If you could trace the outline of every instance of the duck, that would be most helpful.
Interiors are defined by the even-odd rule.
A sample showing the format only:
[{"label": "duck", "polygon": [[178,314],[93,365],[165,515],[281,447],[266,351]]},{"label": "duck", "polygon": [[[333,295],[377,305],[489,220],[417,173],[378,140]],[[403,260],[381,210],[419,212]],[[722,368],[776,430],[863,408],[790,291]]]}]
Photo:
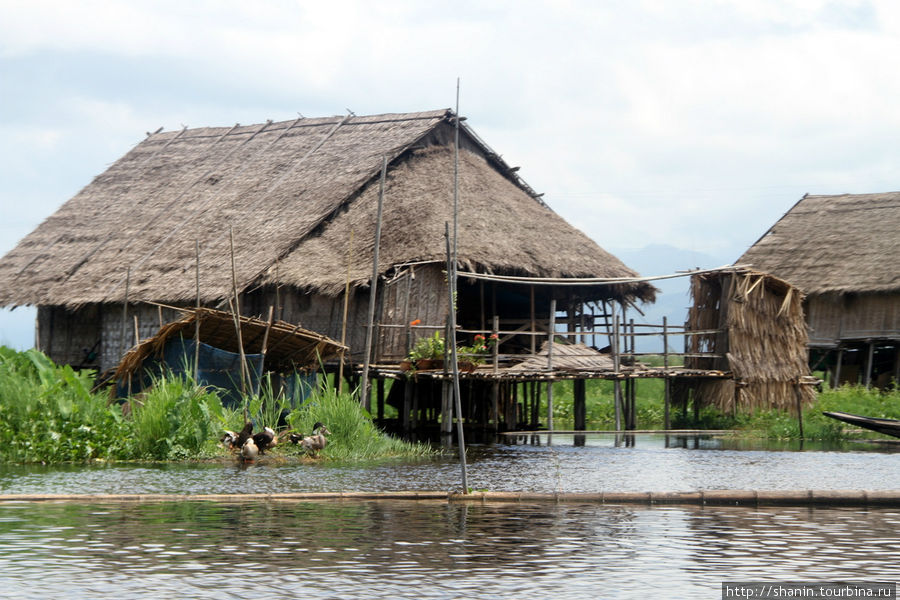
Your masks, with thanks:
[{"label": "duck", "polygon": [[290,437],[291,441],[296,444],[298,443],[309,452],[313,454],[317,454],[326,446],[327,442],[326,434],[330,435],[331,433],[324,424],[320,422],[316,422],[313,427],[311,436],[304,436],[293,434]]},{"label": "duck", "polygon": [[248,437],[241,447],[241,451],[240,452],[242,460],[246,462],[251,462],[255,460],[259,453],[259,449],[252,437]]},{"label": "duck", "polygon": [[241,431],[237,433],[226,429],[223,436],[220,440],[222,446],[228,449],[241,449],[248,438],[252,437],[253,423],[248,420]]},{"label": "duck", "polygon": [[258,448],[260,454],[264,453],[266,449],[273,447],[277,445],[278,437],[275,431],[269,427],[265,427],[263,431],[252,435],[252,439]]}]

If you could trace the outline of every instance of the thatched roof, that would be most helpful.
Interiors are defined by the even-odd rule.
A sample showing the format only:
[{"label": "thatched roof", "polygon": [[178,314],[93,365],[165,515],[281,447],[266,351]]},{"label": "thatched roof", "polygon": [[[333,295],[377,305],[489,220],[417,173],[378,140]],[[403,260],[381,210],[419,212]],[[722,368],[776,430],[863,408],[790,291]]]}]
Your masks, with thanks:
[{"label": "thatched roof", "polygon": [[[76,305],[123,301],[127,281],[130,299],[174,303],[195,301],[195,239],[200,241],[201,302],[214,303],[231,295],[232,283],[229,230],[233,228],[237,287],[241,291],[277,277],[279,284],[334,294],[343,289],[350,230],[355,233],[352,275],[355,284],[365,283],[371,270],[375,203],[382,157],[390,161],[381,252],[383,272],[396,263],[443,258],[443,223],[449,219],[452,200],[452,112],[443,110],[419,113],[317,118],[226,128],[204,128],[152,133],[45,221],[0,261],[0,305]],[[488,271],[518,274],[570,276],[629,276],[635,273],[553,213],[499,157],[463,124],[460,167],[460,259],[464,264]],[[629,286],[626,295],[652,299],[653,287],[643,283]]]},{"label": "thatched roof", "polygon": [[[241,337],[246,354],[260,354],[265,344],[267,370],[286,372],[297,368],[318,367],[320,362],[334,358],[348,348],[328,337],[279,320],[274,320],[271,324],[256,318],[240,317]],[[120,380],[138,372],[146,358],[161,356],[166,343],[173,338],[194,339],[197,319],[200,323],[199,337],[202,342],[220,349],[235,353],[240,351],[234,317],[231,313],[206,308],[194,309],[180,309],[184,314],[183,318],[166,324],[160,328],[157,334],[135,346],[127,352],[118,366],[115,377]]]},{"label": "thatched roof", "polygon": [[748,264],[787,280],[807,294],[866,292],[900,292],[900,269],[898,265],[900,250],[900,192],[887,193],[826,196],[805,196],[738,260],[738,264]]}]

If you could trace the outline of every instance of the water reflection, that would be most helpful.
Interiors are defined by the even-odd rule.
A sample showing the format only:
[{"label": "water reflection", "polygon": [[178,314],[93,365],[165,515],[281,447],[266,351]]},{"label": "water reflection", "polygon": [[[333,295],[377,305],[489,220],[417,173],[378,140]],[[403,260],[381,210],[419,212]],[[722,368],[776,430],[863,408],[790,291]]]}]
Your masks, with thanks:
[{"label": "water reflection", "polygon": [[255,597],[265,593],[274,597],[461,598],[518,598],[544,593],[554,598],[645,597],[650,589],[665,597],[717,597],[722,579],[896,579],[895,557],[900,549],[900,513],[885,510],[781,509],[774,511],[719,508],[634,508],[546,504],[462,504],[370,501],[224,504],[194,502],[151,504],[0,504],[0,588],[8,595],[65,594],[76,597]]}]

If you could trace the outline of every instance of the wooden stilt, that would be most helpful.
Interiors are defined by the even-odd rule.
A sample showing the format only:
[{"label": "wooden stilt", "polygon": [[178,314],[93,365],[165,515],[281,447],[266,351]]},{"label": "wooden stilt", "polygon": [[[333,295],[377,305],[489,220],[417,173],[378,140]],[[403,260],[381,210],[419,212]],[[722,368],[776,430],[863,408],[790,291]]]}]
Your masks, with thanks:
[{"label": "wooden stilt", "polygon": [[584,379],[575,379],[573,382],[573,396],[574,430],[586,430],[586,383]]},{"label": "wooden stilt", "polygon": [[868,344],[868,351],[866,363],[865,381],[865,385],[866,389],[870,389],[871,385],[872,376],[873,368],[875,341],[869,339]]},{"label": "wooden stilt", "polygon": [[379,422],[384,421],[385,397],[385,382],[383,378],[378,378],[377,381],[377,418]]},{"label": "wooden stilt", "polygon": [[832,388],[838,388],[840,385],[840,379],[842,363],[843,353],[843,347],[839,347],[838,352],[836,364],[834,372],[834,379],[832,383]]},{"label": "wooden stilt", "polygon": [[671,429],[670,411],[671,399],[671,380],[667,375],[664,379],[664,427],[666,431]]}]

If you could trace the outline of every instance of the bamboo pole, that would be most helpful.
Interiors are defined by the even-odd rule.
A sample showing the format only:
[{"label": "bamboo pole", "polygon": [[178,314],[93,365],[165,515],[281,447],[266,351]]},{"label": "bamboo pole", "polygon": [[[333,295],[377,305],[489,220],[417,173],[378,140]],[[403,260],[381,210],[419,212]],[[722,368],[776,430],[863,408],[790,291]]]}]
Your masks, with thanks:
[{"label": "bamboo pole", "polygon": [[[342,321],[341,344],[346,347],[346,334],[348,314],[351,266],[353,238],[354,233],[351,228],[349,239],[347,258],[347,269],[345,281],[345,288],[343,308]],[[345,359],[345,353],[342,349],[340,355],[338,381],[338,394],[342,394],[343,384],[343,374]]]},{"label": "bamboo pole", "polygon": [[[457,430],[463,493],[468,493],[468,487],[466,457],[466,451],[463,428],[463,417],[462,413],[456,338],[456,327],[455,290],[453,284],[448,282],[449,321],[448,325],[449,333],[448,338],[452,371],[452,383],[457,424]],[[448,272],[452,267],[450,263],[454,257],[450,254],[449,224],[445,223],[445,235],[447,242],[447,250]]]},{"label": "bamboo pole", "polygon": [[377,208],[373,263],[373,272],[370,287],[369,309],[366,334],[364,362],[360,390],[360,404],[368,409],[370,404],[368,383],[371,360],[371,353],[374,330],[375,306],[376,308],[380,241],[381,235],[384,192],[387,164],[387,157],[383,155]]},{"label": "bamboo pole", "polygon": [[556,299],[552,298],[550,304],[549,328],[548,337],[548,349],[547,368],[550,373],[550,378],[547,384],[547,409],[548,431],[553,431],[553,377],[552,379],[553,365],[552,361],[553,355],[553,349],[556,309]]},{"label": "bamboo pole", "polygon": [[613,356],[614,367],[614,371],[617,377],[614,381],[614,395],[615,417],[615,423],[616,431],[621,431],[622,419],[622,403],[621,382],[618,378],[619,372],[619,316],[616,311],[613,321],[613,342],[611,347]]},{"label": "bamboo pole", "polygon": [[535,289],[534,285],[530,285],[530,327],[531,331],[530,340],[530,352],[533,357],[536,353],[536,317],[535,294]]},{"label": "bamboo pole", "polygon": [[131,269],[129,265],[127,269],[124,301],[123,306],[123,311],[121,329],[121,340],[120,361],[127,350],[127,318],[130,287],[130,275]]},{"label": "bamboo pole", "polygon": [[136,346],[140,344],[139,322],[138,315],[134,313],[133,317],[134,323],[134,345]]},{"label": "bamboo pole", "polygon": [[199,384],[199,364],[200,342],[200,252],[199,239],[195,239],[195,246],[196,263],[195,276],[196,298],[195,327],[195,333],[194,337],[195,343],[195,354],[193,367],[194,377]]},{"label": "bamboo pole", "polygon": [[257,396],[260,392],[260,388],[264,371],[265,358],[267,351],[267,343],[270,331],[274,321],[274,305],[270,305],[267,322],[262,341],[260,354],[261,356],[259,370],[255,389]]},{"label": "bamboo pole", "polygon": [[232,308],[235,323],[240,359],[241,381],[241,390],[242,394],[246,395],[249,375],[242,339],[242,330],[240,322],[240,309],[236,277],[233,226],[230,226],[230,251],[233,293],[234,301]]}]

